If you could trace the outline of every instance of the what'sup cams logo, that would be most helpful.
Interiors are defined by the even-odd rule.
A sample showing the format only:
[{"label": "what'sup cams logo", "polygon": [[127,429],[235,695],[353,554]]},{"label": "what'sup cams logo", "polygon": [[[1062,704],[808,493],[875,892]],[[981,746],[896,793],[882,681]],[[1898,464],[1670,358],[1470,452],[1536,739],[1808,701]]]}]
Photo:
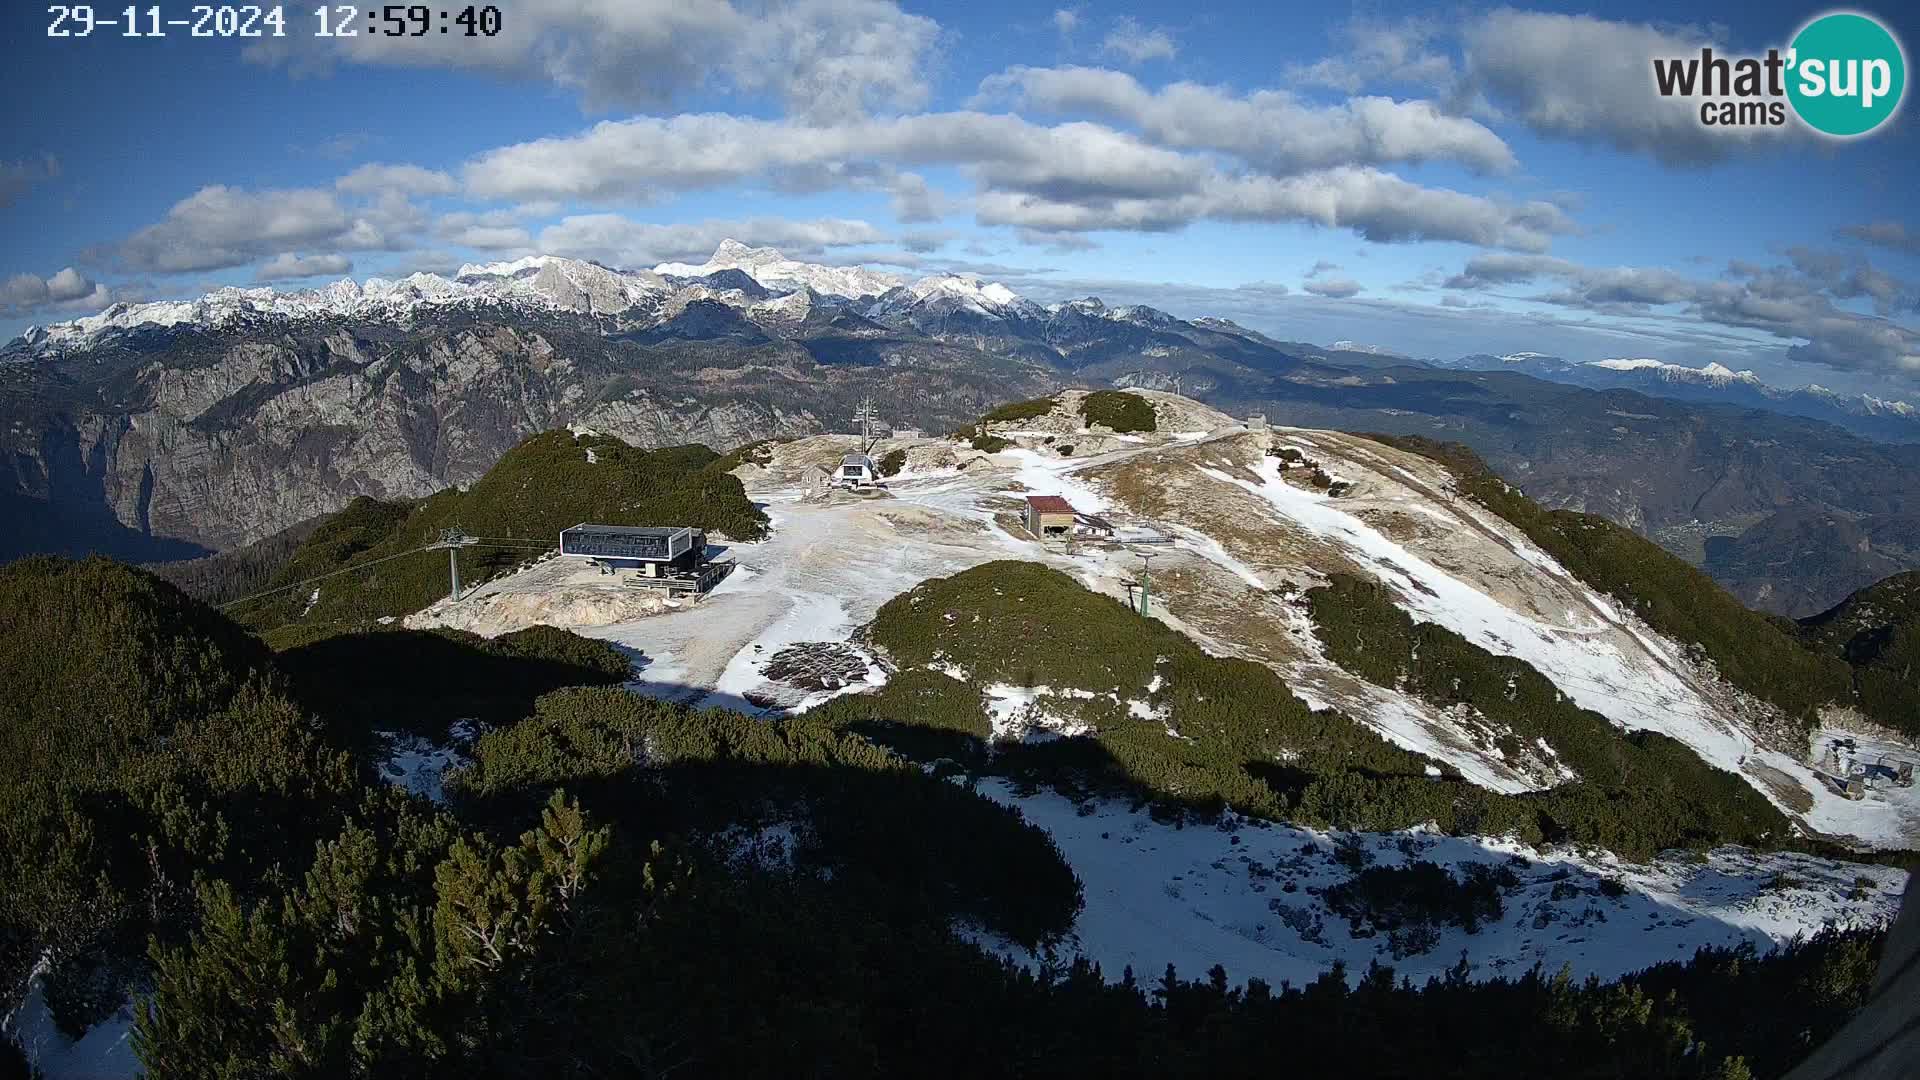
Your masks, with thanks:
[{"label": "what'sup cams logo", "polygon": [[1836,12],[1817,17],[1802,27],[1785,50],[1769,49],[1764,57],[1726,57],[1704,47],[1698,56],[1652,59],[1655,89],[1662,98],[1698,99],[1701,124],[1721,128],[1781,127],[1794,118],[1816,132],[1839,139],[1865,135],[1883,126],[1897,112],[1904,95],[1907,67],[1902,45],[1885,26],[1871,17],[1853,12]]}]

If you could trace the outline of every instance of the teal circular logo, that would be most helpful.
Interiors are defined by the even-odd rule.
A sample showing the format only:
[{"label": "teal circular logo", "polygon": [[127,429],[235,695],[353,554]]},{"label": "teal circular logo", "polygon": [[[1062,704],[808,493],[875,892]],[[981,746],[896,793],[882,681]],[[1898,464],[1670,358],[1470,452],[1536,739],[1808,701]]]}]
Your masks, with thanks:
[{"label": "teal circular logo", "polygon": [[1788,97],[1797,115],[1813,129],[1831,136],[1850,137],[1869,133],[1890,118],[1899,106],[1905,87],[1905,56],[1895,37],[1876,20],[1856,13],[1846,12],[1823,15],[1806,25],[1790,44]]}]

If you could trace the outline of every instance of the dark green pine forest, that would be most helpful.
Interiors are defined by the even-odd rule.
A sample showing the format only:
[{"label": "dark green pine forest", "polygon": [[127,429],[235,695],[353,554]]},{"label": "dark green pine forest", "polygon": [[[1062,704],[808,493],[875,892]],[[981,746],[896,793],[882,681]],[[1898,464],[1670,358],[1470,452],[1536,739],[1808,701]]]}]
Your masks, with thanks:
[{"label": "dark green pine forest", "polygon": [[369,732],[392,721],[375,684],[362,696],[325,686],[338,670],[289,664],[243,628],[150,574],[102,560],[28,559],[0,570],[0,676],[5,679],[0,801],[0,971],[13,1008],[37,963],[57,1022],[75,1033],[137,1000],[136,1047],[151,1077],[362,1076],[1253,1076],[1288,1067],[1369,1076],[1475,1076],[1523,1062],[1528,1073],[1600,1077],[1777,1075],[1860,1004],[1873,971],[1879,935],[1835,932],[1772,954],[1710,950],[1606,986],[1542,972],[1477,984],[1457,975],[1414,987],[1382,967],[1293,987],[1235,982],[1227,971],[1102,973],[1082,963],[1028,971],[988,957],[955,933],[961,925],[1035,945],[1059,939],[1081,907],[1080,885],[1046,836],[1006,809],[827,719],[766,720],[665,705],[621,691],[610,649],[555,632],[492,655],[471,642],[396,635],[388,649],[469,647],[471,672],[502,663],[508,693],[546,692],[478,739],[444,806],[405,793],[374,776]]},{"label": "dark green pine forest", "polygon": [[[379,622],[427,604],[444,585],[443,557],[374,562],[456,524],[474,534],[539,537],[586,518],[678,519],[742,539],[766,527],[721,458],[700,447],[650,451],[552,432],[526,442],[474,487],[406,505],[363,502],[225,562],[147,572],[109,561],[30,558],[0,568],[0,1014],[18,1007],[34,976],[56,1024],[75,1036],[135,1002],[134,1046],[150,1077],[1274,1076],[1769,1077],[1783,1074],[1864,1002],[1883,935],[1835,930],[1772,952],[1709,949],[1608,984],[1541,970],[1476,982],[1467,965],[1417,986],[1383,966],[1275,987],[1227,970],[1103,972],[1083,962],[1015,966],[973,945],[980,934],[1055,955],[1085,903],[1081,884],[1047,834],[973,789],[969,778],[993,774],[1081,799],[1126,798],[1188,828],[1228,823],[1224,813],[1373,830],[1433,821],[1445,830],[1604,846],[1629,858],[1729,842],[1815,850],[1745,784],[1660,736],[1627,736],[1559,699],[1541,673],[1409,620],[1367,583],[1337,577],[1307,600],[1328,649],[1355,673],[1442,701],[1468,701],[1575,763],[1582,781],[1525,796],[1491,795],[1337,714],[1309,712],[1266,667],[1222,658],[1043,567],[1005,563],[922,584],[886,605],[864,634],[899,670],[883,689],[784,719],[692,710],[627,693],[630,661],[614,647],[544,626],[490,640]],[[1463,462],[1463,483],[1575,569],[1718,662],[1726,676],[1799,718],[1823,703],[1855,701],[1876,714],[1910,699],[1914,590],[1896,579],[1803,626],[1755,615],[1597,525],[1543,512]],[[1361,870],[1325,898],[1334,911],[1414,952],[1434,925],[1473,925],[1500,910],[1502,879],[1415,865]],[[974,680],[1150,692],[1181,724],[1178,740],[1106,696],[1078,703],[1095,736],[993,749],[977,690],[929,667],[960,663]],[[462,719],[477,731],[438,803],[394,786],[380,770],[396,733],[445,740]],[[344,568],[314,599],[306,588],[221,610],[209,606]],[[31,1075],[21,1050],[0,1037],[0,1077]]]}]

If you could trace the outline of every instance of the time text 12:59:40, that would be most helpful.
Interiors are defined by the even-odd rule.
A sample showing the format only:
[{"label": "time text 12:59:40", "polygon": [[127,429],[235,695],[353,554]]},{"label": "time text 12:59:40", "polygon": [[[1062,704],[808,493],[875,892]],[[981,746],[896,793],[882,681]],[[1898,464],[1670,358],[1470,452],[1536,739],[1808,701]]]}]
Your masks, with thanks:
[{"label": "time text 12:59:40", "polygon": [[[283,5],[193,5],[183,13],[157,5],[142,7],[136,4],[125,7],[118,18],[104,17],[109,13],[89,5],[54,5],[46,8],[50,18],[48,37],[89,37],[100,31],[116,31],[122,37],[164,37],[174,34],[195,37],[245,38],[286,37],[290,26]],[[354,37],[358,36],[421,37],[434,33],[472,37],[493,37],[501,31],[501,11],[493,5],[452,8],[414,4],[380,6],[364,9],[349,5],[325,5],[312,10],[311,35],[318,37]]]}]

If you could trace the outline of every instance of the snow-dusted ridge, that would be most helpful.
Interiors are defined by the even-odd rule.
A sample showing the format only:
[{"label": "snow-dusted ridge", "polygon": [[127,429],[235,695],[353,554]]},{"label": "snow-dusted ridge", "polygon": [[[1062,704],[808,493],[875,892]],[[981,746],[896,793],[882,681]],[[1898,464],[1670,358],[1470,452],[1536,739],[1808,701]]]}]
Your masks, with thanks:
[{"label": "snow-dusted ridge", "polygon": [[722,303],[777,337],[808,325],[816,312],[847,312],[897,328],[912,328],[935,336],[1001,324],[1025,335],[1061,315],[1154,329],[1180,327],[1177,318],[1148,306],[1108,307],[1095,297],[1042,306],[1005,285],[968,274],[937,274],[910,280],[860,266],[834,266],[794,260],[774,249],[725,240],[703,264],[664,262],[650,269],[623,269],[544,253],[505,261],[463,264],[451,277],[419,272],[400,279],[343,279],[317,288],[223,287],[195,299],[115,304],[95,315],[32,328],[0,350],[8,361],[85,350],[134,331],[188,326],[225,331],[260,324],[328,319],[407,325],[439,311],[464,307],[571,313],[609,320],[618,331],[648,330],[678,316],[693,302]]},{"label": "snow-dusted ridge", "polygon": [[1652,371],[1668,381],[1703,383],[1722,386],[1737,382],[1760,386],[1762,382],[1752,370],[1735,371],[1715,361],[1697,369],[1650,358],[1611,358],[1588,362],[1586,366],[1610,371]]},{"label": "snow-dusted ridge", "polygon": [[654,273],[662,276],[701,277],[724,270],[740,270],[767,288],[788,291],[806,287],[823,294],[843,296],[852,299],[876,297],[904,284],[902,278],[861,267],[840,267],[794,261],[772,247],[751,247],[731,239],[721,241],[712,256],[704,264],[662,263],[654,268]]},{"label": "snow-dusted ridge", "polygon": [[[14,355],[58,353],[91,347],[114,335],[144,328],[199,327],[224,330],[259,320],[297,321],[332,318],[404,323],[436,310],[464,306],[493,306],[614,316],[645,327],[673,315],[695,300],[713,300],[774,321],[792,321],[823,299],[864,311],[890,297],[889,306],[903,308],[934,301],[970,304],[988,312],[1037,314],[1045,311],[1001,284],[942,274],[912,282],[862,267],[839,267],[793,261],[772,248],[754,248],[726,239],[705,264],[664,263],[653,269],[624,270],[555,255],[535,255],[508,261],[464,264],[451,277],[419,272],[400,279],[343,279],[315,289],[283,290],[270,287],[221,287],[195,299],[115,304],[94,315],[31,328],[5,348]],[[763,290],[757,296],[707,277],[726,270],[744,273]]]}]

